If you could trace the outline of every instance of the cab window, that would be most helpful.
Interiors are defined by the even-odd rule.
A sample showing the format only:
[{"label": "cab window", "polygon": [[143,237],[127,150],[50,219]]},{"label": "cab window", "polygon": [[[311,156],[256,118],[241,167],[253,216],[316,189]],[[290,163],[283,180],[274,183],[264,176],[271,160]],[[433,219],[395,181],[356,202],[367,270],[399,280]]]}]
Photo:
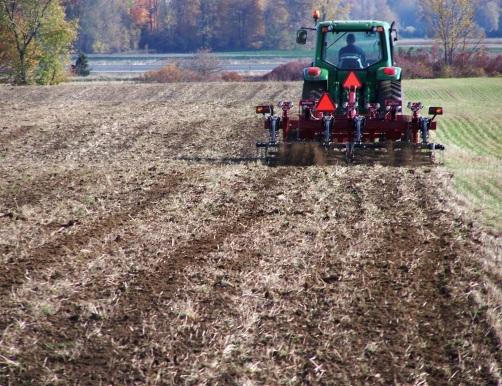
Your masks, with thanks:
[{"label": "cab window", "polygon": [[382,42],[384,38],[383,32],[369,31],[346,31],[344,32],[336,31],[334,32],[328,32],[324,33],[323,44],[322,59],[340,69],[345,70],[350,70],[365,69],[382,60],[383,54]]}]

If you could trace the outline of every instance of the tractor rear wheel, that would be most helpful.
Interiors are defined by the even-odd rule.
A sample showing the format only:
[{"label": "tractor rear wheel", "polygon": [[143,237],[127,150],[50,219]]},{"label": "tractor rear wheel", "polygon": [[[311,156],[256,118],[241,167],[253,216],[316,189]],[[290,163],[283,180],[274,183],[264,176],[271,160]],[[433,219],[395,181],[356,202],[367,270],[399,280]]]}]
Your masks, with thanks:
[{"label": "tractor rear wheel", "polygon": [[402,102],[403,98],[401,84],[401,80],[389,80],[387,81],[380,81],[378,88],[378,102],[382,108],[385,106],[385,100],[398,100]]}]

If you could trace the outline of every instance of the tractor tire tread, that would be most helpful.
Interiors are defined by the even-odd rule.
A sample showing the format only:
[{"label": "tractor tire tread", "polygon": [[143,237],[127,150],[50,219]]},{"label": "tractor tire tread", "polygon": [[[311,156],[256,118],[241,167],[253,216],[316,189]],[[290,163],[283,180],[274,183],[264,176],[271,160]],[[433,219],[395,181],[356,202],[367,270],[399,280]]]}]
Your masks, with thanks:
[{"label": "tractor tire tread", "polygon": [[378,88],[378,101],[382,107],[384,106],[386,100],[396,100],[403,101],[403,96],[401,84],[401,80],[391,80],[387,81],[380,81]]}]

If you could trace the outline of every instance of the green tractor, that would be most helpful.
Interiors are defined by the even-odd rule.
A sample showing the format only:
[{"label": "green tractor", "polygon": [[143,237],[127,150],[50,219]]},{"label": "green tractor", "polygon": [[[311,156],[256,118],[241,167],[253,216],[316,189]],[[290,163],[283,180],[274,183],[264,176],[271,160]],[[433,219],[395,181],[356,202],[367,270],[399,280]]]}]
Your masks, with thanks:
[{"label": "green tractor", "polygon": [[[297,44],[306,44],[309,31],[314,31],[317,41],[314,60],[311,66],[304,69],[304,81],[302,95],[298,108],[298,116],[291,116],[292,102],[279,102],[282,115],[274,115],[274,104],[257,105],[256,112],[265,115],[265,127],[269,134],[268,141],[256,143],[268,163],[286,159],[292,147],[301,148],[302,144],[316,144],[325,154],[327,159],[343,157],[346,161],[390,159],[398,162],[417,161],[429,163],[434,160],[436,151],[444,151],[444,146],[429,142],[429,132],[436,129],[435,117],[443,113],[442,107],[431,107],[428,112],[432,117],[422,117],[423,104],[419,102],[410,102],[407,106],[411,111],[410,115],[403,115],[403,95],[401,85],[402,70],[394,63],[394,43],[397,39],[397,32],[393,23],[378,21],[325,21],[318,23],[319,11],[314,11],[315,28],[301,28],[297,33]],[[303,161],[310,157],[295,149],[295,154],[300,154]],[[305,146],[306,151],[313,146]]]}]

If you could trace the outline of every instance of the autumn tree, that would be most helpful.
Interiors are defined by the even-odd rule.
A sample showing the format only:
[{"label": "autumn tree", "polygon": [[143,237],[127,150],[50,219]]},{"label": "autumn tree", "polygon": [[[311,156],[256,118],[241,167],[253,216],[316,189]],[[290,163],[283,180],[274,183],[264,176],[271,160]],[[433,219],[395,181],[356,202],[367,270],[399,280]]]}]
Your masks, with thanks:
[{"label": "autumn tree", "polygon": [[0,0],[0,17],[1,29],[5,37],[4,43],[9,47],[13,46],[16,56],[7,58],[6,64],[13,68],[15,75],[15,84],[27,84],[35,80],[44,84],[55,83],[63,78],[63,64],[69,53],[70,46],[75,36],[75,25],[66,21],[63,9],[58,0]]},{"label": "autumn tree", "polygon": [[53,1],[49,6],[46,16],[42,21],[38,35],[36,37],[35,42],[40,52],[35,77],[35,81],[40,84],[57,84],[64,80],[66,71],[65,68],[69,59],[72,46],[76,36],[76,23],[70,23],[65,20],[65,16],[64,9],[59,5],[57,1]]},{"label": "autumn tree", "polygon": [[290,23],[290,16],[287,1],[285,0],[274,0],[265,5],[264,16],[265,31],[264,42],[264,48],[273,49],[285,49],[293,47],[294,39],[295,39],[294,28]]},{"label": "autumn tree", "polygon": [[158,13],[160,8],[159,4],[159,0],[134,0],[129,10],[133,23],[139,27],[143,27],[148,26],[149,30],[152,31],[156,30],[158,27]]},{"label": "autumn tree", "polygon": [[245,16],[243,25],[246,35],[246,41],[243,49],[258,49],[262,48],[265,31],[264,17],[262,4],[262,0],[247,0],[247,5],[245,0],[244,3],[244,8]]},{"label": "autumn tree", "polygon": [[0,6],[2,10],[2,24],[7,32],[7,41],[13,43],[17,54],[15,59],[17,62],[13,66],[16,70],[16,83],[21,84],[28,84],[28,72],[33,66],[36,51],[34,41],[35,36],[39,31],[44,17],[52,0],[37,1],[35,0],[20,0],[16,1],[4,0],[0,0]]},{"label": "autumn tree", "polygon": [[147,8],[141,5],[134,5],[129,11],[133,22],[136,26],[143,27],[149,24],[149,12]]},{"label": "autumn tree", "polygon": [[265,28],[262,5],[260,0],[231,0],[229,3],[229,8],[226,14],[226,23],[224,28],[230,39],[229,48],[240,50],[256,49],[261,48],[265,32]]},{"label": "autumn tree", "polygon": [[201,47],[204,49],[214,48],[218,45],[218,41],[222,33],[222,19],[224,16],[220,13],[221,1],[219,2],[212,0],[200,0],[200,16],[198,33],[201,35]]},{"label": "autumn tree", "polygon": [[70,19],[78,21],[78,38],[76,43],[76,47],[79,51],[100,53],[119,52],[125,51],[137,48],[140,38],[142,25],[137,25],[143,23],[148,24],[149,20],[145,10],[145,20],[135,20],[132,10],[136,3],[132,0],[64,0],[66,5],[66,13]]},{"label": "autumn tree", "polygon": [[[163,52],[194,52],[205,48],[215,51],[261,49],[288,49],[294,47],[295,30],[302,26],[313,26],[311,13],[314,8],[319,8],[323,19],[374,19],[398,22],[401,31],[408,37],[423,37],[428,33],[426,25],[418,16],[420,8],[429,9],[416,0],[189,0],[59,0],[65,5],[67,16],[80,22],[77,49],[86,52],[120,52],[138,48],[149,48]],[[464,0],[476,5],[475,21],[491,36],[499,36],[501,7],[500,0]],[[461,0],[444,0],[438,2],[447,8]]]},{"label": "autumn tree", "polygon": [[0,8],[0,79],[7,78],[11,76],[14,70],[13,65],[16,57],[16,53],[15,44],[11,34],[6,25],[5,16]]},{"label": "autumn tree", "polygon": [[474,19],[475,13],[475,1],[471,0],[423,0],[423,13],[436,37],[439,41],[443,50],[444,63],[450,66],[453,62],[456,52],[466,49],[468,39],[480,37],[480,33]]},{"label": "autumn tree", "polygon": [[179,47],[182,51],[189,51],[191,48],[200,47],[200,38],[198,21],[201,14],[200,0],[192,0],[188,2],[174,2],[171,6],[171,11],[173,15],[172,19],[172,24],[169,32],[169,37],[172,42],[176,42]]}]

